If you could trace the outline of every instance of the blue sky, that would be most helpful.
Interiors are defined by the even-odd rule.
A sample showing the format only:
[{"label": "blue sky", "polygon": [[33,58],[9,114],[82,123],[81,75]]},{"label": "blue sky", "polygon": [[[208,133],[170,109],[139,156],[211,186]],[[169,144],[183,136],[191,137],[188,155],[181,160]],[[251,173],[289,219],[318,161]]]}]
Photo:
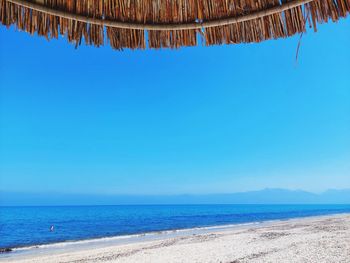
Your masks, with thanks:
[{"label": "blue sky", "polygon": [[256,44],[187,48],[174,51],[170,50],[132,51],[116,52],[109,47],[97,48],[83,46],[76,50],[63,39],[48,41],[0,26],[0,127],[0,191],[106,194],[146,194],[223,193],[274,187],[320,191],[330,188],[350,188],[350,19],[319,26],[319,33],[309,32],[303,36],[297,64],[295,58],[299,36]]}]

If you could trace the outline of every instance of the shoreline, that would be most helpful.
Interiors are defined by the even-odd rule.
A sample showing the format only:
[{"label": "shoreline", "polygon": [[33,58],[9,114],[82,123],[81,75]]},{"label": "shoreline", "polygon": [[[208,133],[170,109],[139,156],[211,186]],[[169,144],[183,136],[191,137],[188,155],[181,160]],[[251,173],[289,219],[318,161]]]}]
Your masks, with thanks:
[{"label": "shoreline", "polygon": [[[88,255],[92,251],[98,252],[99,250],[104,251],[113,251],[120,248],[127,247],[137,247],[153,243],[162,242],[167,242],[173,240],[181,240],[193,237],[209,236],[219,234],[236,233],[242,231],[255,231],[261,229],[272,227],[278,227],[287,224],[310,224],[315,221],[346,219],[350,219],[350,213],[340,213],[336,214],[331,214],[315,216],[298,217],[287,219],[280,219],[264,221],[244,223],[240,224],[221,225],[186,229],[170,230],[137,234],[108,237],[75,241],[71,241],[18,248],[16,248],[11,252],[4,253],[0,255],[0,262],[39,262],[35,259],[45,257],[60,258],[58,261],[63,262],[61,258],[62,256],[81,254],[82,258],[88,251]],[[56,262],[55,259],[51,262]]]},{"label": "shoreline", "polygon": [[88,245],[106,244],[111,243],[111,245],[115,244],[125,244],[137,242],[139,241],[138,239],[154,240],[174,237],[182,234],[193,234],[215,232],[255,226],[256,227],[262,226],[266,224],[270,224],[301,219],[307,219],[338,216],[346,215],[350,215],[350,211],[349,212],[341,213],[318,215],[304,216],[281,219],[276,219],[261,221],[254,221],[241,223],[237,223],[218,225],[212,225],[189,228],[172,229],[138,233],[132,234],[125,234],[101,237],[91,238],[76,240],[66,240],[57,242],[49,243],[37,244],[14,247],[5,247],[0,249],[9,251],[7,251],[0,253],[0,260],[2,255],[10,253],[12,254],[17,252],[31,250],[35,250],[43,248],[52,249],[59,248],[65,246],[69,247],[70,246]]},{"label": "shoreline", "polygon": [[252,226],[251,227],[271,222],[275,222],[291,220],[297,218],[292,218],[290,219],[280,219],[264,221],[259,221],[244,223],[221,225],[217,225],[200,227],[176,229],[164,230],[141,233],[121,235],[112,236],[78,240],[70,240],[58,242],[25,246],[6,248],[0,248],[8,251],[0,253],[0,261],[3,256],[22,253],[21,252],[29,251],[34,252],[41,249],[54,250],[74,248],[79,247],[102,246],[112,246],[118,244],[129,244],[139,242],[144,242],[176,237],[184,235],[206,233],[236,229]]}]

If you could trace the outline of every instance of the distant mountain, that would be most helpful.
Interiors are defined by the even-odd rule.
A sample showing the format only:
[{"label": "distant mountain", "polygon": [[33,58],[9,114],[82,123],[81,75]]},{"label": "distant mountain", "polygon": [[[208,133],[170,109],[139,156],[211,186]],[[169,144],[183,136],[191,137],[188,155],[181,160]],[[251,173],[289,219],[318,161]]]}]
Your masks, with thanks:
[{"label": "distant mountain", "polygon": [[334,203],[336,202],[341,203],[345,203],[349,204],[350,202],[350,189],[345,189],[341,190],[328,190],[320,195],[321,202],[329,202]]},{"label": "distant mountain", "polygon": [[0,205],[109,205],[150,204],[350,204],[350,189],[338,190],[328,190],[320,194],[299,190],[273,189],[262,189],[264,190],[233,193],[227,194],[190,195],[111,195],[94,195],[41,193],[41,194],[18,193],[0,192]]}]

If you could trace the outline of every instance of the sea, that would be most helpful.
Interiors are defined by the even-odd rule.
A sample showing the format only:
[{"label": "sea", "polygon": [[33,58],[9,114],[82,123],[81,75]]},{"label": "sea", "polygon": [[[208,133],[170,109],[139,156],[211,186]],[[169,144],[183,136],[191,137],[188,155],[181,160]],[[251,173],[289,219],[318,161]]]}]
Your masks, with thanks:
[{"label": "sea", "polygon": [[138,205],[124,206],[74,206],[30,207],[0,207],[0,248],[22,249],[43,246],[50,244],[76,243],[109,238],[118,238],[137,236],[152,235],[168,231],[174,232],[189,229],[203,229],[213,227],[221,227],[246,224],[255,224],[272,220],[285,220],[295,218],[345,213],[350,213],[350,205]]}]

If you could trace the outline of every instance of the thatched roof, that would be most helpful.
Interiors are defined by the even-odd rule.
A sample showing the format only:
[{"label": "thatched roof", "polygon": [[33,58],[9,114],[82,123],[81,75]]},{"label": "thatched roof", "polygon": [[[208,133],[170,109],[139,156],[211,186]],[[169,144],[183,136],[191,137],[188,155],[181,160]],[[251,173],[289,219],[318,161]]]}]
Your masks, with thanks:
[{"label": "thatched roof", "polygon": [[19,30],[23,30],[32,34],[36,33],[47,38],[56,38],[60,35],[66,36],[70,42],[80,45],[83,38],[87,44],[99,46],[108,41],[114,49],[130,48],[177,48],[183,46],[194,46],[201,42],[206,45],[257,42],[266,40],[286,37],[303,32],[310,26],[316,30],[316,25],[323,22],[336,21],[342,17],[346,17],[350,11],[350,0],[0,0],[0,20],[3,25],[9,26],[15,24]]}]

